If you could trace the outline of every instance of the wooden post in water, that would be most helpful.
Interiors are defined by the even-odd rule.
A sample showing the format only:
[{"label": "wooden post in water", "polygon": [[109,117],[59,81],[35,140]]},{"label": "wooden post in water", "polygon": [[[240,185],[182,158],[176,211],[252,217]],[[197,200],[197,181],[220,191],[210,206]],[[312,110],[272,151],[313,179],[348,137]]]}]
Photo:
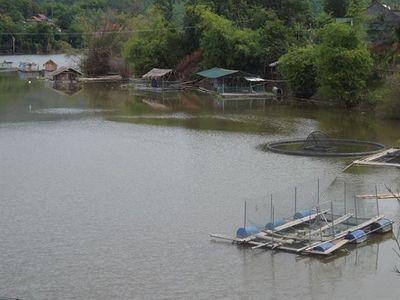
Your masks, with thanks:
[{"label": "wooden post in water", "polygon": [[375,183],[375,191],[376,199],[377,213],[379,217],[380,214],[379,206],[378,193],[377,186]]},{"label": "wooden post in water", "polygon": [[247,215],[247,201],[245,201],[244,210],[244,228],[246,228],[246,223],[247,219],[246,221]]},{"label": "wooden post in water", "polygon": [[333,207],[333,203],[331,200],[331,217],[332,221],[331,219],[332,225],[332,229],[333,237],[335,236],[334,221]]},{"label": "wooden post in water", "polygon": [[358,223],[357,208],[357,203],[356,196],[354,193],[354,202],[355,210],[355,214],[356,226]]},{"label": "wooden post in water", "polygon": [[271,193],[270,197],[270,201],[271,211],[270,209],[271,215],[271,219],[270,217],[271,221],[273,217],[273,196]]},{"label": "wooden post in water", "polygon": [[348,213],[347,212],[347,206],[346,202],[347,198],[347,186],[345,181],[344,184],[344,214]]},{"label": "wooden post in water", "polygon": [[317,185],[317,198],[318,208],[320,204],[320,181],[318,178]]},{"label": "wooden post in water", "polygon": [[[272,218],[273,230],[271,231],[275,231],[274,216],[274,206],[272,206]],[[274,236],[272,233],[272,248],[274,245]],[[271,202],[272,200],[272,199],[271,197]],[[272,195],[270,196],[272,197]]]},{"label": "wooden post in water", "polygon": [[294,214],[298,213],[297,212],[297,187],[295,187],[295,196],[294,201],[295,199],[294,206]]},{"label": "wooden post in water", "polygon": [[[321,217],[319,218],[320,224],[319,223],[320,230],[320,238],[322,241],[322,226]],[[320,207],[318,207],[317,213],[320,213],[321,209],[320,211]]]},{"label": "wooden post in water", "polygon": [[[348,214],[347,213],[347,185],[345,181],[344,183],[344,215]],[[348,222],[346,222],[347,226],[346,224],[346,228],[348,228]]]}]

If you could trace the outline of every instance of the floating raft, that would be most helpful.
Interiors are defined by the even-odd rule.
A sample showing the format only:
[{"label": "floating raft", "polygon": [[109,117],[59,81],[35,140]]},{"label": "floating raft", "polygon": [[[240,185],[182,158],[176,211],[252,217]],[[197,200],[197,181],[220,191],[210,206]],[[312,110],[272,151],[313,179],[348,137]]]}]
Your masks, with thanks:
[{"label": "floating raft", "polygon": [[377,194],[357,195],[356,196],[357,199],[365,200],[374,199],[384,200],[389,199],[400,199],[400,193],[396,192],[397,193],[387,193]]},{"label": "floating raft", "polygon": [[379,166],[383,166],[400,167],[400,149],[392,148],[387,150],[386,150],[370,156],[357,160],[353,161],[352,163],[349,167],[353,165],[358,165]]},{"label": "floating raft", "polygon": [[367,240],[369,234],[376,233],[384,233],[392,231],[392,227],[393,221],[384,218],[384,216],[377,216],[370,218],[355,218],[353,214],[337,215],[335,216],[327,210],[322,211],[314,210],[304,210],[295,214],[292,219],[286,220],[281,218],[268,223],[262,228],[258,228],[254,226],[245,226],[237,230],[236,237],[230,237],[226,235],[218,234],[211,234],[210,236],[215,239],[229,241],[238,244],[249,245],[253,249],[265,248],[285,251],[305,255],[314,255],[325,256],[330,255],[350,243],[355,244],[361,243]]}]

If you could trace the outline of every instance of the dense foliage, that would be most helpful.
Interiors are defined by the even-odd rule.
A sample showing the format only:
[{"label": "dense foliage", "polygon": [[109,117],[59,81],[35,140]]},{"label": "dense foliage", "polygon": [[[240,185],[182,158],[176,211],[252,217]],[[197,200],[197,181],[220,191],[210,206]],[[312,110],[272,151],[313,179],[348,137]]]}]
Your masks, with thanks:
[{"label": "dense foliage", "polygon": [[[0,0],[0,52],[7,53],[11,52],[20,53],[44,53],[58,51],[64,51],[68,47],[79,48],[84,47],[84,28],[80,20],[96,18],[100,15],[107,15],[111,12],[123,15],[135,15],[145,10],[151,5],[153,1],[133,0],[90,0],[92,1],[78,0]],[[45,21],[41,22],[29,22],[28,19],[37,14],[44,14],[49,18]]]},{"label": "dense foliage", "polygon": [[316,91],[318,86],[317,84],[316,61],[316,51],[314,47],[308,46],[309,47],[294,48],[281,57],[279,68],[294,94],[298,97],[307,98],[311,97]]},{"label": "dense foliage", "polygon": [[343,24],[334,24],[326,25],[321,32],[321,43],[318,47],[316,66],[321,90],[326,95],[342,101],[348,106],[352,106],[358,103],[367,96],[367,81],[370,76],[373,62],[369,52],[354,27]]}]

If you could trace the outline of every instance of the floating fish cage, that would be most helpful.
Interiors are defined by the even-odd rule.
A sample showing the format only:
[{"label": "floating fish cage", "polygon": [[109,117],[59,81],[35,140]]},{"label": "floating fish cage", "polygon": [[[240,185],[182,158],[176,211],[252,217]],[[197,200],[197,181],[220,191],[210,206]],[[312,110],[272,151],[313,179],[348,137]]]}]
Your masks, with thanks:
[{"label": "floating fish cage", "polygon": [[301,210],[297,212],[290,218],[278,218],[266,223],[264,227],[246,226],[246,225],[238,229],[235,237],[218,234],[211,234],[211,237],[215,239],[227,240],[237,244],[249,245],[254,249],[263,248],[279,250],[306,255],[330,255],[350,243],[357,244],[365,242],[370,234],[386,233],[392,231],[392,226],[393,222],[381,215],[370,218],[359,218],[351,213],[347,213],[342,215],[334,215],[332,210],[322,210],[318,207],[308,210]]},{"label": "floating fish cage", "polygon": [[332,138],[320,131],[314,131],[306,139],[295,139],[275,141],[259,146],[263,150],[281,154],[303,156],[334,157],[358,157],[376,154],[386,147],[381,144],[373,142],[350,139],[338,139]]}]

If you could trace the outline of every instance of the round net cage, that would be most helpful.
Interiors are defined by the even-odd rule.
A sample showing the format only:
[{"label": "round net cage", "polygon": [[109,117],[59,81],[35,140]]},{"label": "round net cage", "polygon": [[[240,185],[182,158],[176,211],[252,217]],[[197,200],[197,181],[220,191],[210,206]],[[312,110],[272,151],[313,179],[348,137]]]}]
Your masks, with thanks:
[{"label": "round net cage", "polygon": [[331,138],[325,133],[320,131],[315,131],[310,134],[309,134],[304,143],[302,147],[304,150],[313,151],[334,151],[335,148]]},{"label": "round net cage", "polygon": [[353,139],[341,139],[329,137],[326,133],[319,131],[314,131],[305,138],[292,139],[273,141],[259,146],[262,151],[269,151],[282,154],[306,156],[325,156],[348,157],[358,157],[370,155],[378,153],[386,147],[379,143],[369,141],[365,141]]}]

